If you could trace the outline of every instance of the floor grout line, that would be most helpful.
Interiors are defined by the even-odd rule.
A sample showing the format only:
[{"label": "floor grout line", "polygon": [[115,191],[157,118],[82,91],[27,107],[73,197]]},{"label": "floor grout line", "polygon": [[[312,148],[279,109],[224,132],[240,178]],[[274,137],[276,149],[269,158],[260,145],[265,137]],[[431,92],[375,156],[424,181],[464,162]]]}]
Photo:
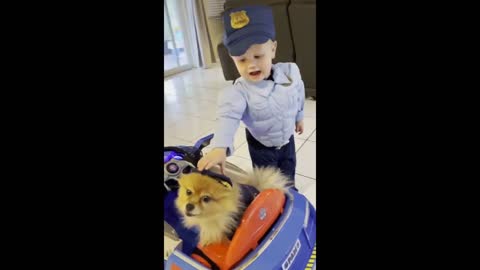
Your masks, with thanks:
[{"label": "floor grout line", "polygon": [[235,147],[235,151],[240,148],[245,144],[248,142],[246,141],[245,141],[242,143],[237,147]]},{"label": "floor grout line", "polygon": [[295,174],[297,174],[306,178],[308,178],[312,180],[315,180],[316,182],[316,179],[308,176],[306,176],[302,174],[296,172]]},{"label": "floor grout line", "polygon": [[[306,140],[307,140],[311,141],[309,140],[313,135],[315,132],[316,134],[316,128],[314,128],[314,129],[310,135],[308,136]],[[315,142],[317,141],[312,141]]]},{"label": "floor grout line", "polygon": [[299,152],[304,145],[306,141],[307,140],[299,139],[300,140],[304,141],[302,143],[298,148],[299,149],[294,152],[297,154]]}]

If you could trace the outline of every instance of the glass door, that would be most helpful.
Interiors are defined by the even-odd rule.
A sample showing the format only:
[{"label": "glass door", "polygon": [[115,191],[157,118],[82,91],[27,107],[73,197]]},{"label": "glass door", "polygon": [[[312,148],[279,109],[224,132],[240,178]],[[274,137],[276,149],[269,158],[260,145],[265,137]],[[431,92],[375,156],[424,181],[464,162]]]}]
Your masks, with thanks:
[{"label": "glass door", "polygon": [[193,67],[191,50],[192,48],[190,40],[190,30],[194,26],[187,23],[194,20],[187,20],[186,4],[185,0],[166,0],[164,3],[164,76],[168,76],[182,71],[190,69]]}]

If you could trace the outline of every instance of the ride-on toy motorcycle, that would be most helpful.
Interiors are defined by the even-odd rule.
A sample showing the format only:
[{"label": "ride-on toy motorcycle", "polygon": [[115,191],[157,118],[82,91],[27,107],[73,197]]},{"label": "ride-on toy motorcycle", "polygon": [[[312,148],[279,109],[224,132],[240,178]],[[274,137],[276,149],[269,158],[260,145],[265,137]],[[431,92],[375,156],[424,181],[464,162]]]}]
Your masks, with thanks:
[{"label": "ride-on toy motorcycle", "polygon": [[[200,139],[194,146],[172,146],[164,148],[164,249],[168,252],[164,254],[164,269],[181,270],[205,269],[220,270],[240,269],[253,270],[283,270],[316,269],[316,210],[304,196],[293,190],[286,194],[276,190],[264,190],[255,198],[245,211],[240,224],[231,241],[227,244],[210,245],[206,247],[197,247],[197,231],[184,228],[173,203],[177,195],[178,185],[178,180],[185,173],[190,173],[191,168],[197,166],[197,162],[203,155],[201,150],[209,144],[213,134]],[[225,170],[227,176],[229,172],[240,173],[246,173],[233,164],[227,162]]]}]

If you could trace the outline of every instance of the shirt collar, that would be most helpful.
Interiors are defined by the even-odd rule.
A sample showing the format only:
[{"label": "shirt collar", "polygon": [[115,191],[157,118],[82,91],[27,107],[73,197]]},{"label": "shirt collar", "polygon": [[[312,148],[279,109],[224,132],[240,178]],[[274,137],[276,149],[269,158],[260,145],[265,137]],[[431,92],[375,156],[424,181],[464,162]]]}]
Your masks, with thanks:
[{"label": "shirt collar", "polygon": [[273,65],[272,67],[273,73],[273,79],[275,83],[280,84],[291,84],[292,82],[290,78],[285,74],[283,70],[280,69],[277,65]]}]

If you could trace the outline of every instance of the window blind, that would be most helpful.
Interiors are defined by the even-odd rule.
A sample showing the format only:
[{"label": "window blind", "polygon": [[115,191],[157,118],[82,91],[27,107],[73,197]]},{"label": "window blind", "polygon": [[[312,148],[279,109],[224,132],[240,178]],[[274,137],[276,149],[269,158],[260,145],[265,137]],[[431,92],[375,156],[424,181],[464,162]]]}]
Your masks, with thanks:
[{"label": "window blind", "polygon": [[206,13],[207,17],[212,18],[216,18],[220,19],[222,13],[224,9],[224,6],[225,0],[206,0],[206,7],[205,5]]}]

